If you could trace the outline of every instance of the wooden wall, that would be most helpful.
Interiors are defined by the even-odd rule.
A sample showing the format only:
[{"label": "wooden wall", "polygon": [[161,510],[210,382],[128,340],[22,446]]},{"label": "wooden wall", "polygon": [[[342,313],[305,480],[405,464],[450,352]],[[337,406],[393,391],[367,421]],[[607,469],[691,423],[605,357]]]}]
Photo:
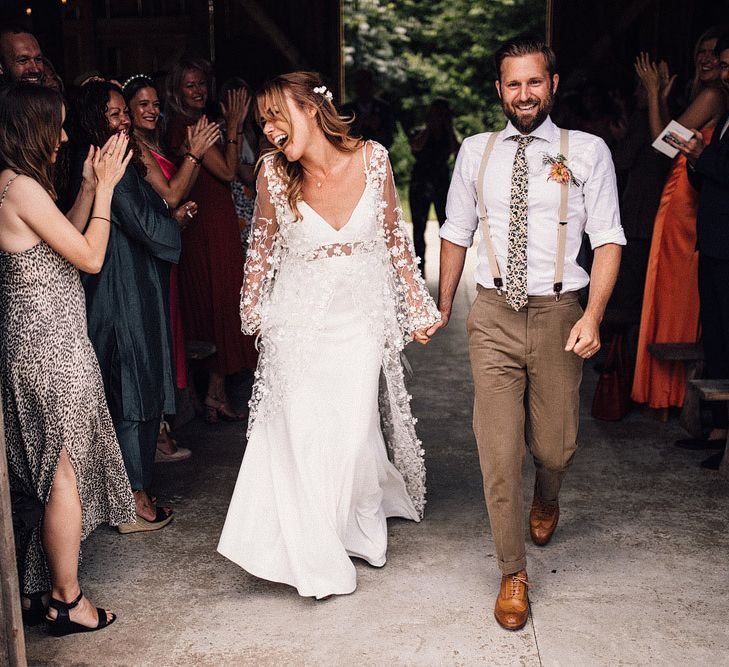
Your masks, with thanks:
[{"label": "wooden wall", "polygon": [[687,81],[693,74],[693,49],[698,36],[709,26],[729,23],[729,0],[614,0],[598,2],[586,2],[582,0],[548,0],[548,31],[551,35],[551,41],[558,54],[563,77],[586,71],[602,78],[608,83],[611,78],[633,78],[632,64],[638,52],[644,49],[655,58],[667,60],[672,71],[678,73],[682,81]]},{"label": "wooden wall", "polygon": [[[268,78],[282,72],[305,68],[319,70],[336,90],[342,79],[341,33],[341,0],[110,0],[29,0],[12,3],[13,7],[0,8],[0,18],[20,18],[38,36],[44,51],[52,60],[66,81],[71,81],[80,74],[95,69],[117,78],[140,72],[151,73],[166,71],[181,55],[194,55],[213,60],[220,79],[234,74],[242,76],[255,87]],[[32,14],[26,17],[21,10],[25,4],[34,6]]]}]

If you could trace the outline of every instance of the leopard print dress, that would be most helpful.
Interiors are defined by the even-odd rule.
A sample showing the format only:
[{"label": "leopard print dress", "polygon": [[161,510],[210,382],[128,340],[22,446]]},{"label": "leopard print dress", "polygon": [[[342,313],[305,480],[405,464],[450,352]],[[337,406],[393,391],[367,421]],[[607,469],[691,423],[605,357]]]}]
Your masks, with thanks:
[{"label": "leopard print dress", "polygon": [[[82,541],[100,524],[106,522],[113,525],[135,521],[134,501],[106,401],[98,362],[87,334],[85,300],[77,269],[42,241],[25,251],[10,253],[0,251],[0,372],[6,447],[12,492],[44,504],[48,500],[62,448],[66,449],[75,472],[82,510]],[[39,521],[24,539],[17,539],[22,588],[25,595],[52,589],[41,539],[41,527]]]}]

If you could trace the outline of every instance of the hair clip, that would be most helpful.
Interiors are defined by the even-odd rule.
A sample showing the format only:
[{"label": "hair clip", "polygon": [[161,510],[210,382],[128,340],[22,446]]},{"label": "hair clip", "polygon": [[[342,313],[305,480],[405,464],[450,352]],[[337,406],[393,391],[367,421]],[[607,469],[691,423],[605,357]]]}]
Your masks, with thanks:
[{"label": "hair clip", "polygon": [[313,92],[321,95],[331,102],[333,100],[333,96],[332,92],[328,90],[326,86],[322,85],[323,86],[314,87]]}]

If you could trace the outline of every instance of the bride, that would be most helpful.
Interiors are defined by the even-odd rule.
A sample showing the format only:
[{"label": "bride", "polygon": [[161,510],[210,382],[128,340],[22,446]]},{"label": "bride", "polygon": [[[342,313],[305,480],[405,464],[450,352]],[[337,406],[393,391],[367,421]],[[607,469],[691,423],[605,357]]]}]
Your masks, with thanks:
[{"label": "bride", "polygon": [[295,72],[270,81],[257,96],[258,115],[267,139],[277,148],[263,158],[257,184],[257,200],[240,304],[244,333],[259,333],[261,352],[251,404],[247,447],[218,547],[220,553],[258,577],[295,586],[300,595],[321,598],[355,591],[357,575],[350,557],[358,557],[379,568],[386,563],[387,517],[395,516],[420,521],[424,508],[425,474],[421,445],[416,435],[399,352],[410,339],[427,344],[426,329],[440,318],[421,276],[404,225],[386,149],[376,142],[364,142],[348,136],[348,123],[336,113],[330,93],[315,73]]}]

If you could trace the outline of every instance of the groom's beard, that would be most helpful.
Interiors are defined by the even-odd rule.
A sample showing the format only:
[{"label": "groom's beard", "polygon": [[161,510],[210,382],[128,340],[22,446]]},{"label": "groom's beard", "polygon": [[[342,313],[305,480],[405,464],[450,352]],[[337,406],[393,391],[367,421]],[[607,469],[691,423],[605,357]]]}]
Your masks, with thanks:
[{"label": "groom's beard", "polygon": [[[507,105],[502,98],[502,108],[504,113],[507,118],[519,132],[525,135],[529,134],[542,124],[546,118],[551,113],[554,103],[554,94],[550,91],[547,97],[541,100],[536,97],[532,97],[525,101],[518,101]],[[537,105],[536,113],[533,115],[518,115],[517,108],[521,106],[527,106],[533,104]]]}]

